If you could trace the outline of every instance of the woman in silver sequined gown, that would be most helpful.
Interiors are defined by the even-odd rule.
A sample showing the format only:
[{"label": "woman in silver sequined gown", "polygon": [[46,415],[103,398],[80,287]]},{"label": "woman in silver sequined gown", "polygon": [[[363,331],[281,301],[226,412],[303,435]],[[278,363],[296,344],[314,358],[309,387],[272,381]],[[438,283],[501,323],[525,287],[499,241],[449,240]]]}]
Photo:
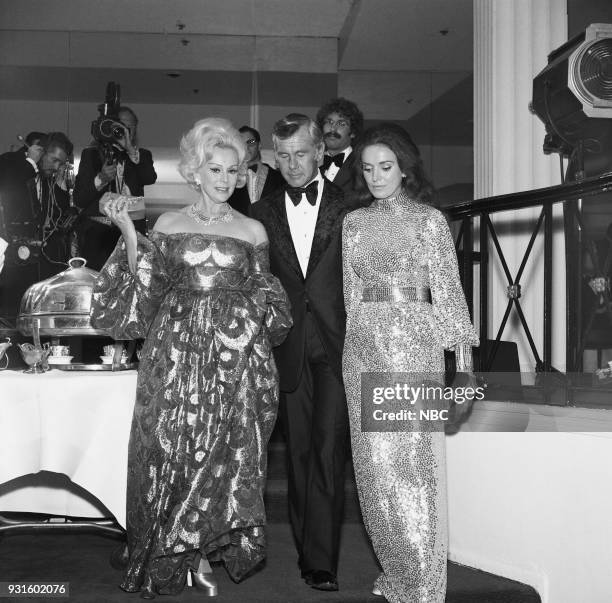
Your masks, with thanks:
[{"label": "woman in silver sequined gown", "polygon": [[289,302],[279,281],[269,273],[267,236],[261,224],[234,211],[226,203],[236,183],[237,169],[246,152],[240,134],[224,119],[201,120],[183,139],[181,173],[201,191],[201,199],[192,206],[162,215],[148,238],[136,233],[127,214],[124,198],[109,198],[103,210],[122,230],[122,237],[97,279],[92,302],[92,323],[98,328],[106,328],[115,339],[147,337],[141,355],[133,420],[129,446],[127,497],[127,566],[121,587],[129,592],[140,591],[143,598],[181,592],[189,570],[196,584],[210,595],[216,594],[216,583],[207,561],[223,561],[232,579],[239,582],[265,558],[265,514],[263,502],[267,445],[276,417],[278,402],[278,376],[270,348],[281,342],[291,326]]},{"label": "woman in silver sequined gown", "polygon": [[478,344],[459,280],[455,250],[445,218],[440,212],[422,201],[431,189],[424,174],[418,150],[404,130],[392,124],[383,124],[367,130],[357,151],[360,161],[357,185],[371,194],[372,204],[347,214],[343,227],[343,268],[347,326],[343,362],[343,373],[349,409],[354,467],[364,522],[383,571],[375,583],[374,591],[393,603],[443,603],[446,591],[447,540],[447,518],[444,432],[438,429],[392,432],[366,432],[361,429],[361,374],[371,372],[404,372],[413,374],[417,384],[425,373],[444,385],[444,348],[457,349],[458,370],[471,370],[471,346]]}]

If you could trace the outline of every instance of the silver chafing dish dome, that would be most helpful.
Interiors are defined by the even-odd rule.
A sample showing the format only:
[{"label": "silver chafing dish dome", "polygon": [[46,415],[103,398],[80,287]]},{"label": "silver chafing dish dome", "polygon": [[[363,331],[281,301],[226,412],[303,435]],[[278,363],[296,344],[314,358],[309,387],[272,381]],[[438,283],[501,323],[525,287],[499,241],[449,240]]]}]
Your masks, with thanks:
[{"label": "silver chafing dish dome", "polygon": [[69,268],[52,277],[34,284],[28,288],[21,300],[19,315],[17,321],[17,328],[24,335],[33,336],[33,321],[38,320],[40,334],[54,337],[78,335],[107,335],[106,331],[92,328],[90,320],[91,299],[94,283],[100,273],[85,267],[86,260],[82,258],[70,258]]}]

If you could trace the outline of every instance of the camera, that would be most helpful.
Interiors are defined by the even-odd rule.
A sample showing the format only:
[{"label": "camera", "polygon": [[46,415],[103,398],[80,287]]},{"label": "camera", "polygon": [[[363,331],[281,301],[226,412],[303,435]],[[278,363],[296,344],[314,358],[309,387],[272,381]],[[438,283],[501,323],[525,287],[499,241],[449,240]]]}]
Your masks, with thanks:
[{"label": "camera", "polygon": [[111,161],[115,160],[119,151],[113,144],[126,137],[126,132],[125,128],[119,119],[120,99],[120,85],[114,82],[108,82],[106,90],[105,103],[98,105],[99,117],[91,123],[91,133],[95,141],[103,147],[107,160]]}]

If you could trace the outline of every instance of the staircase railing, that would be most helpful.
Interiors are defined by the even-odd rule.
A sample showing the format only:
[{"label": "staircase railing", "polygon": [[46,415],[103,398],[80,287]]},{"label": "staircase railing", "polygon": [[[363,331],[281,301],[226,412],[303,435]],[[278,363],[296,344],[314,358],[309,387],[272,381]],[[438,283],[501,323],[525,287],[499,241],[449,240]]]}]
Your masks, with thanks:
[{"label": "staircase railing", "polygon": [[[479,325],[481,345],[478,368],[482,371],[489,370],[495,358],[505,326],[514,308],[526,337],[538,372],[556,372],[552,364],[552,319],[554,302],[552,290],[553,240],[553,205],[563,202],[566,251],[565,258],[568,277],[566,287],[566,360],[567,372],[581,370],[581,333],[579,313],[571,308],[580,284],[582,267],[578,250],[585,235],[579,209],[579,200],[612,190],[612,174],[565,184],[460,203],[446,210],[450,220],[460,222],[456,243],[462,280],[470,312],[473,317],[474,303],[474,264],[480,263],[479,280]],[[537,207],[541,209],[517,272],[514,276],[510,270],[491,217],[495,213]],[[544,239],[542,325],[530,325],[521,306],[521,290],[525,267],[532,252],[538,234],[543,229]],[[506,292],[508,304],[499,325],[491,324],[488,295],[492,252],[496,253],[507,281]],[[542,350],[538,350],[533,335],[535,328],[542,328]],[[479,251],[474,250],[475,223],[478,218]],[[493,331],[492,327],[496,327],[496,337],[488,350],[487,335]]]}]

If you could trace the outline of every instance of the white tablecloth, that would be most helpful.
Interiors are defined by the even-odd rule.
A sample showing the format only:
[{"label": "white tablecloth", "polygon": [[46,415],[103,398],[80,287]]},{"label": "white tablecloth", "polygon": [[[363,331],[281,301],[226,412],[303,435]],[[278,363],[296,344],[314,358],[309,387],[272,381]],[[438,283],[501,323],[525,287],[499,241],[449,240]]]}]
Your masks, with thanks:
[{"label": "white tablecloth", "polygon": [[[86,517],[102,517],[111,513],[120,525],[125,526],[125,507],[128,441],[136,389],[136,371],[108,372],[72,372],[53,370],[44,374],[32,375],[11,371],[0,371],[0,511],[22,511]],[[54,474],[65,474],[72,483],[65,478]],[[75,484],[88,492],[83,493]]]}]

